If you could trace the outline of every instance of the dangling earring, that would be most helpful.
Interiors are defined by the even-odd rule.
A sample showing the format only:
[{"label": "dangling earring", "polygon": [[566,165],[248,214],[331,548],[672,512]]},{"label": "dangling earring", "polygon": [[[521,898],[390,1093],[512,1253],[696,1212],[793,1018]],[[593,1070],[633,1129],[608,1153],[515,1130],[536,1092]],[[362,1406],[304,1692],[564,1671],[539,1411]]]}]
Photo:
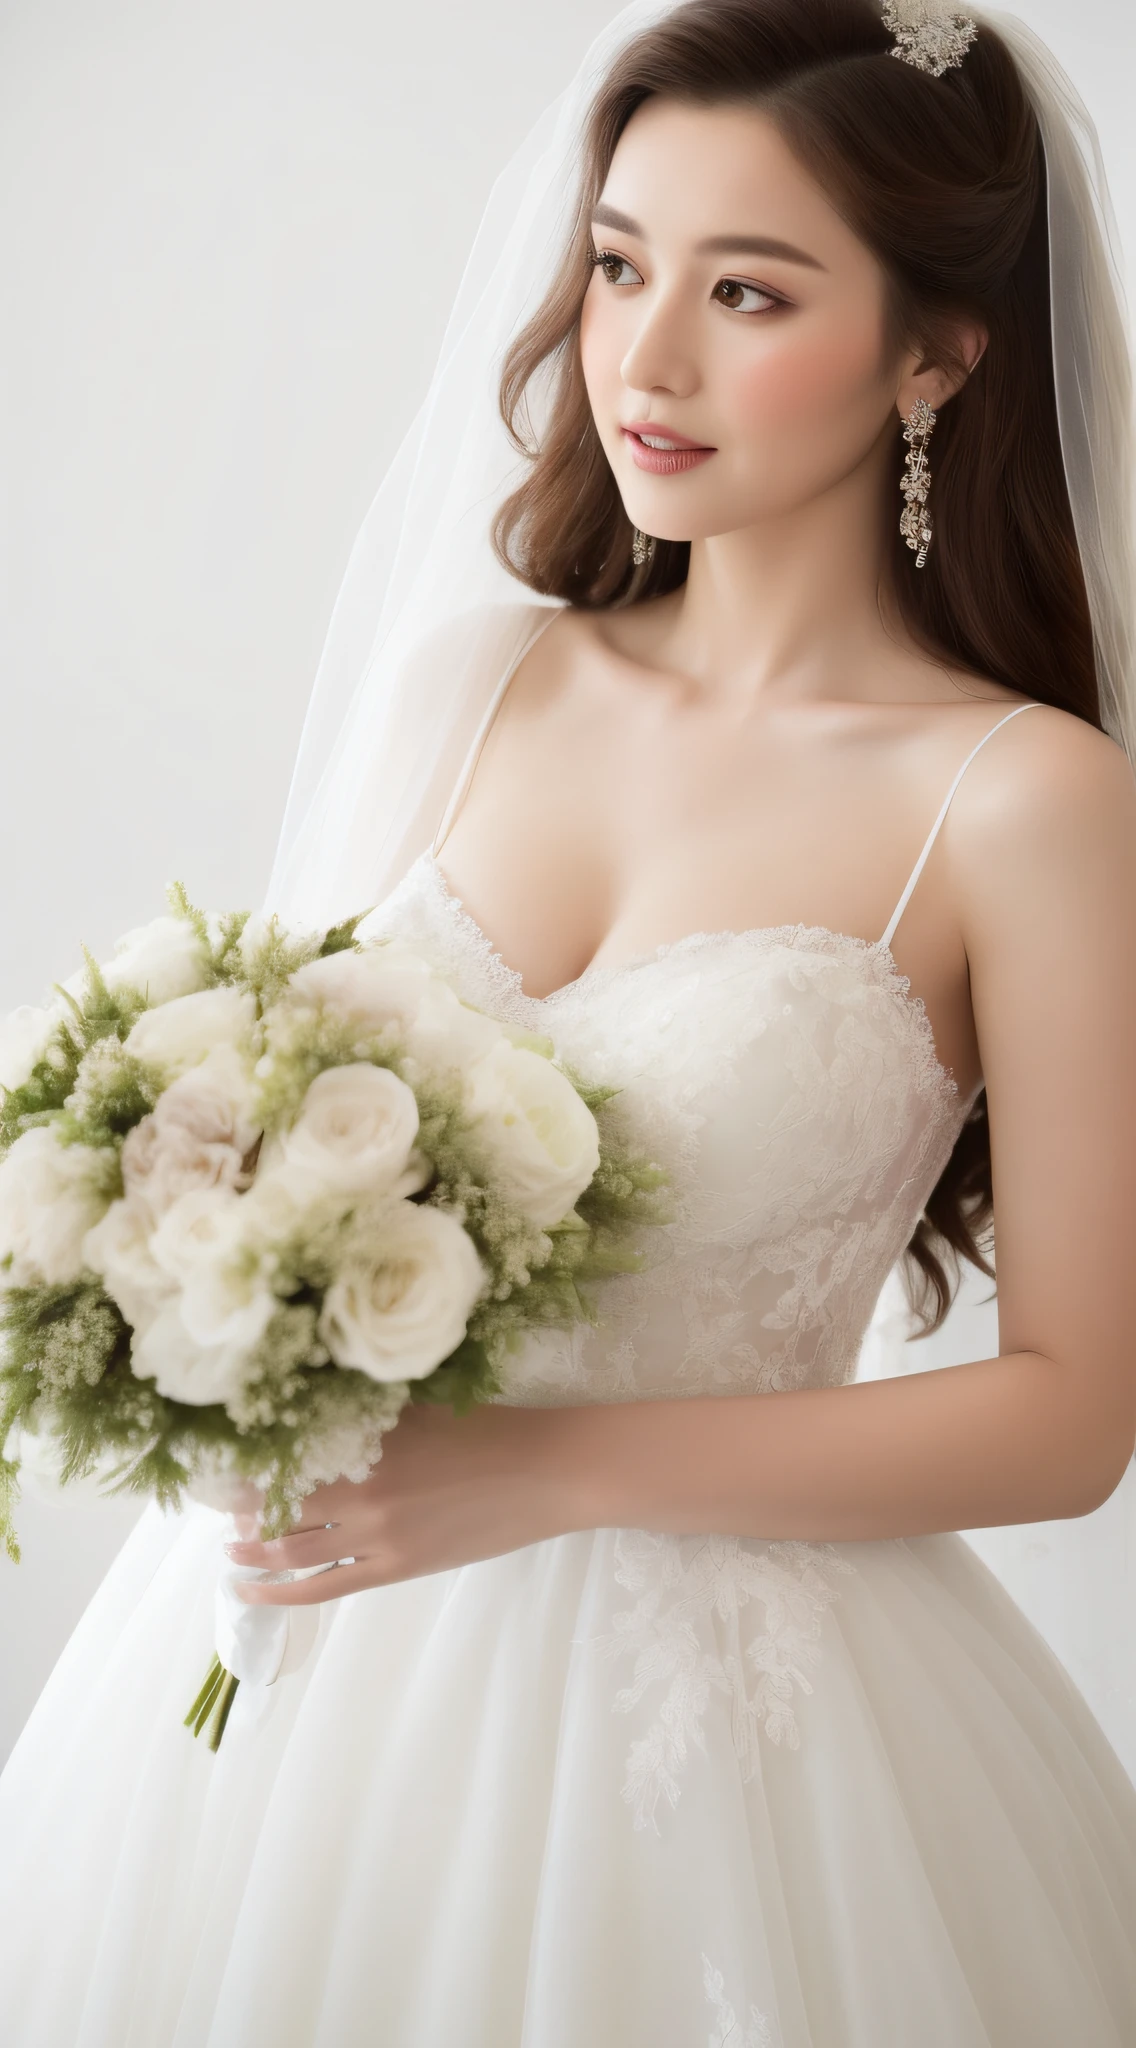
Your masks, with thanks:
[{"label": "dangling earring", "polygon": [[633,527],[632,560],[637,567],[653,562],[656,544],[655,537],[646,535],[637,527]]},{"label": "dangling earring", "polygon": [[900,521],[900,531],[910,549],[916,551],[916,568],[923,568],[932,536],[932,522],[927,507],[931,475],[927,462],[927,448],[937,416],[924,399],[918,398],[906,418],[903,439],[909,444],[905,470],[901,480],[901,489],[906,502]]}]

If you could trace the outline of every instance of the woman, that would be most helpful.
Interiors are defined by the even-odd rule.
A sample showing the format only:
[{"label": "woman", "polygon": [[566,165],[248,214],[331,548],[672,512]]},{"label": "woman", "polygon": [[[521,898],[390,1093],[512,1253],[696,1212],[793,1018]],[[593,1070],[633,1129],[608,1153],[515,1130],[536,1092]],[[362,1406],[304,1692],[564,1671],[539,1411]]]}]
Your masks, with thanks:
[{"label": "woman", "polygon": [[[577,206],[556,220],[580,106],[572,98],[500,244],[520,287],[462,308],[423,419],[353,558],[317,691],[272,896],[321,922],[380,892],[369,930],[413,937],[460,987],[621,1091],[624,1114],[671,1171],[677,1206],[664,1260],[609,1287],[597,1331],[528,1344],[501,1399],[467,1417],[408,1410],[367,1483],[320,1489],[294,1537],[234,1544],[249,1621],[289,1611],[294,1629],[275,1685],[243,1686],[216,1758],[179,1726],[210,1636],[219,1522],[210,1508],[144,1521],[81,1625],[5,1775],[1,1973],[9,2038],[22,2048],[454,2043],[463,2048],[774,2044],[787,2048],[1118,2048],[1136,2033],[1136,1791],[1075,1687],[957,1530],[1088,1513],[1122,1482],[1136,1434],[1125,1229],[1136,1199],[1136,1103],[1127,1040],[1136,987],[1136,793],[1131,772],[1125,519],[1126,368],[1095,226],[1024,35],[864,0],[696,0],[630,13],[591,70]],[[952,1245],[978,1255],[996,1181],[1001,1355],[951,1371],[853,1385],[857,1349],[885,1274],[908,1246],[931,1323],[950,1299]],[[478,389],[518,297],[501,401],[522,453],[508,476]],[[1085,287],[1074,330],[1050,326],[1073,264]],[[508,187],[490,202],[489,241],[510,216]]]}]

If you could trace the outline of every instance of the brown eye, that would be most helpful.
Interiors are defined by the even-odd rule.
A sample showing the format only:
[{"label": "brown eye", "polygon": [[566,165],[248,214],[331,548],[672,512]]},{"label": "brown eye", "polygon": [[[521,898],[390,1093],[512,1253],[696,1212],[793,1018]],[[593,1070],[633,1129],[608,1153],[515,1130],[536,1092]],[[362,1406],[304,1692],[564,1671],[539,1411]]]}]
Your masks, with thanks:
[{"label": "brown eye", "polygon": [[[771,294],[753,284],[733,279],[721,279],[714,290],[720,302],[730,308],[748,313],[761,312],[782,303]],[[746,294],[762,303],[757,305],[743,303]]]},{"label": "brown eye", "polygon": [[[628,260],[610,251],[602,251],[593,256],[593,264],[599,268],[608,283],[618,286],[642,281]],[[618,274],[624,271],[629,271],[633,274],[627,278]]]}]

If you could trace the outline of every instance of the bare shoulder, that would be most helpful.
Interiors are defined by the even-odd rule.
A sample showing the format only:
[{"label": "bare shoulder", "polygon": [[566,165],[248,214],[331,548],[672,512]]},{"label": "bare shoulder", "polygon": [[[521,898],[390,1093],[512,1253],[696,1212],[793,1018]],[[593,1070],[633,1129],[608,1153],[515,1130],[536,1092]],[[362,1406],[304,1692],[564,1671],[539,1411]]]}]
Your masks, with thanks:
[{"label": "bare shoulder", "polygon": [[1123,747],[1080,717],[1044,704],[1006,725],[974,759],[957,794],[949,837],[950,859],[959,899],[972,937],[1001,943],[1008,932],[1083,917],[1088,906],[1129,919],[1136,929],[1136,775]]},{"label": "bare shoulder", "polygon": [[966,838],[977,836],[988,849],[1004,834],[1042,826],[1051,830],[1063,819],[1084,821],[1087,814],[1101,807],[1119,819],[1136,817],[1136,780],[1128,756],[1116,741],[1081,717],[1056,707],[1020,696],[1017,706],[1034,705],[1031,713],[995,732],[969,769],[960,790],[959,812],[967,819]]}]

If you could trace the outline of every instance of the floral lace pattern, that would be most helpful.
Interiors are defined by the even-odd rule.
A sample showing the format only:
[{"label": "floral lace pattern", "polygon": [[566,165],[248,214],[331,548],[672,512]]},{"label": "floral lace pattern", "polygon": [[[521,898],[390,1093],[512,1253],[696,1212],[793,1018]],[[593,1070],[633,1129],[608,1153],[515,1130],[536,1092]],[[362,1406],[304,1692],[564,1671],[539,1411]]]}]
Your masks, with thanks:
[{"label": "floral lace pattern", "polygon": [[714,2032],[707,2037],[707,2048],[779,2048],[779,2038],[774,2032],[771,2022],[752,2003],[749,2008],[748,2022],[744,2025],[739,2021],[734,2007],[726,1997],[723,1972],[715,1967],[702,1951],[703,1981],[706,1998],[715,2010],[717,2021]]},{"label": "floral lace pattern", "polygon": [[[856,1569],[836,1546],[793,1541],[762,1543],[727,1536],[682,1537],[667,1533],[621,1529],[615,1533],[616,1581],[640,1597],[634,1607],[615,1614],[612,1634],[594,1640],[593,1647],[606,1657],[634,1656],[632,1681],[617,1693],[612,1711],[630,1713],[650,1690],[662,1691],[652,1722],[629,1746],[622,1796],[633,1809],[635,1829],[659,1828],[655,1813],[661,1798],[675,1808],[691,1744],[706,1753],[704,1718],[715,1691],[730,1701],[732,1741],[746,1782],[757,1772],[759,1732],[775,1744],[797,1749],[800,1741],[793,1693],[812,1693],[809,1672],[819,1663],[822,1616],[840,1593],[834,1579]],[[761,1610],[761,1624],[743,1641],[742,1611],[751,1601]]]},{"label": "floral lace pattern", "polygon": [[[693,934],[621,965],[593,967],[546,998],[533,998],[451,891],[433,856],[425,854],[367,923],[366,937],[395,932],[425,950],[467,1001],[550,1038],[559,1057],[617,1093],[609,1108],[627,1139],[667,1169],[675,1218],[644,1238],[645,1270],[604,1283],[599,1327],[537,1332],[513,1361],[499,1399],[513,1405],[559,1405],[832,1386],[851,1379],[876,1300],[952,1150],[969,1107],[937,1057],[930,1022],[887,948],[814,926]],[[627,1713],[651,1699],[627,1757],[624,1791],[637,1828],[657,1827],[660,1800],[674,1808],[692,1748],[706,1749],[705,1717],[715,1693],[729,1700],[733,1743],[747,1777],[757,1768],[759,1737],[790,1749],[801,1742],[796,1709],[819,1663],[823,1619],[852,1563],[834,1546],[621,1530],[616,1533],[615,1580],[638,1597],[600,1641],[606,1654],[634,1659],[613,1711]]]},{"label": "floral lace pattern", "polygon": [[594,968],[545,999],[532,998],[449,889],[434,859],[424,855],[368,924],[369,931],[395,930],[428,952],[469,1001],[552,1038],[558,1052],[595,1080],[620,1089],[613,1108],[628,1137],[667,1167],[676,1199],[675,1222],[645,1248],[651,1270],[607,1285],[599,1330],[536,1338],[517,1361],[503,1398],[518,1404],[624,1400],[660,1393],[742,1393],[837,1383],[849,1378],[882,1281],[909,1239],[923,1201],[949,1156],[967,1107],[937,1058],[929,1021],[887,952],[860,939],[805,926],[690,936],[620,966]]}]

